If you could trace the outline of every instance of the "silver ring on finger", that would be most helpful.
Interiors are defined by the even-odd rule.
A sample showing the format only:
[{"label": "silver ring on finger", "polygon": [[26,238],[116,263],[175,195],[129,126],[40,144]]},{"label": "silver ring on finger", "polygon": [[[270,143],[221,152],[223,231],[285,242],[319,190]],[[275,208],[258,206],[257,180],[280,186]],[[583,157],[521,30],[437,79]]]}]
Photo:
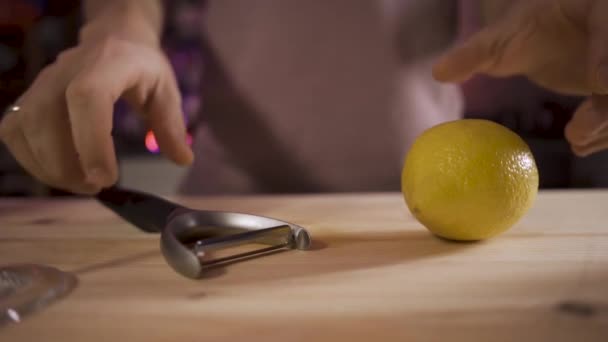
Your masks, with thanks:
[{"label": "silver ring on finger", "polygon": [[11,104],[13,105],[8,106],[6,110],[5,110],[3,114],[6,115],[7,115],[19,112],[21,110],[21,106],[20,106],[16,104]]}]

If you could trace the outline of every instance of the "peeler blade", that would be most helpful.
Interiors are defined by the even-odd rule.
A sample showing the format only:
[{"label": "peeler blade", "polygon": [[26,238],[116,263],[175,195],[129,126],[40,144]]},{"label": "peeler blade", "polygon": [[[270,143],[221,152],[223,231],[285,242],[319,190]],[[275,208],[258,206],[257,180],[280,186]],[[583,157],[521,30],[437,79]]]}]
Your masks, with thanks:
[{"label": "peeler blade", "polygon": [[[203,269],[221,265],[225,265],[242,260],[264,255],[283,250],[294,249],[295,238],[290,226],[285,225],[283,226],[274,227],[232,235],[234,236],[216,237],[198,241],[194,244],[193,251],[197,256]],[[234,254],[229,256],[213,259],[212,255],[214,251],[254,243],[260,243],[270,246]]]}]

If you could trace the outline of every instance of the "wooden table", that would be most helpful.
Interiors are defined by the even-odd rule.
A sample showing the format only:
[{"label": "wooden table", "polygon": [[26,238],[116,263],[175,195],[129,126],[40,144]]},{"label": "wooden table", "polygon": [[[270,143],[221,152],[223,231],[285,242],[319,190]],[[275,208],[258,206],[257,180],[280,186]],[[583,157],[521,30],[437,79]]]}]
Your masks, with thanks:
[{"label": "wooden table", "polygon": [[175,199],[192,207],[244,211],[292,221],[309,229],[317,243],[314,251],[291,251],[236,264],[211,278],[195,281],[178,276],[165,263],[159,251],[158,236],[141,233],[92,200],[0,200],[0,264],[32,262],[50,265],[78,274],[79,286],[66,298],[20,323],[0,330],[0,341],[216,341],[220,340],[309,341],[389,341],[608,341],[608,191],[579,192],[542,192],[530,213],[507,233],[484,243],[450,243],[433,237],[409,215],[400,194],[367,194],[311,196],[192,198]]}]

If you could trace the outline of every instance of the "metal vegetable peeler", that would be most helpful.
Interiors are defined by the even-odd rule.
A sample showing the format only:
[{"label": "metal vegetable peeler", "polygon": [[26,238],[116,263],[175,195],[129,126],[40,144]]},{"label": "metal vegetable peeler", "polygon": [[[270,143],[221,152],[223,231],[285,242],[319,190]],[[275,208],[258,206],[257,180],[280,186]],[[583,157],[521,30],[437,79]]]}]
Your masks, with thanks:
[{"label": "metal vegetable peeler", "polygon": [[[275,252],[294,249],[305,250],[309,249],[311,242],[310,236],[304,228],[290,223],[275,219],[251,214],[219,211],[197,210],[176,204],[154,195],[115,186],[101,191],[95,197],[105,206],[141,230],[150,233],[160,233],[161,250],[166,261],[177,272],[189,278],[199,278],[209,268]],[[250,251],[213,259],[212,255],[214,251],[246,244],[262,244],[267,246]]]}]

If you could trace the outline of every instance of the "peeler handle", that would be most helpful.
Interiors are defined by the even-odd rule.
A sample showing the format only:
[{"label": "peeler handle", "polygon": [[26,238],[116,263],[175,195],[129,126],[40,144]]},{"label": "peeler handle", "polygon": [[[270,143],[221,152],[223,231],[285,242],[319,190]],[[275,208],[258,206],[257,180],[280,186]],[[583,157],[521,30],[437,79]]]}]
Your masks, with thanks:
[{"label": "peeler handle", "polygon": [[115,186],[101,190],[96,196],[96,199],[102,204],[141,230],[150,233],[157,233],[162,231],[166,225],[168,221],[177,211],[185,209],[184,207],[151,194],[128,189],[118,186]]}]

